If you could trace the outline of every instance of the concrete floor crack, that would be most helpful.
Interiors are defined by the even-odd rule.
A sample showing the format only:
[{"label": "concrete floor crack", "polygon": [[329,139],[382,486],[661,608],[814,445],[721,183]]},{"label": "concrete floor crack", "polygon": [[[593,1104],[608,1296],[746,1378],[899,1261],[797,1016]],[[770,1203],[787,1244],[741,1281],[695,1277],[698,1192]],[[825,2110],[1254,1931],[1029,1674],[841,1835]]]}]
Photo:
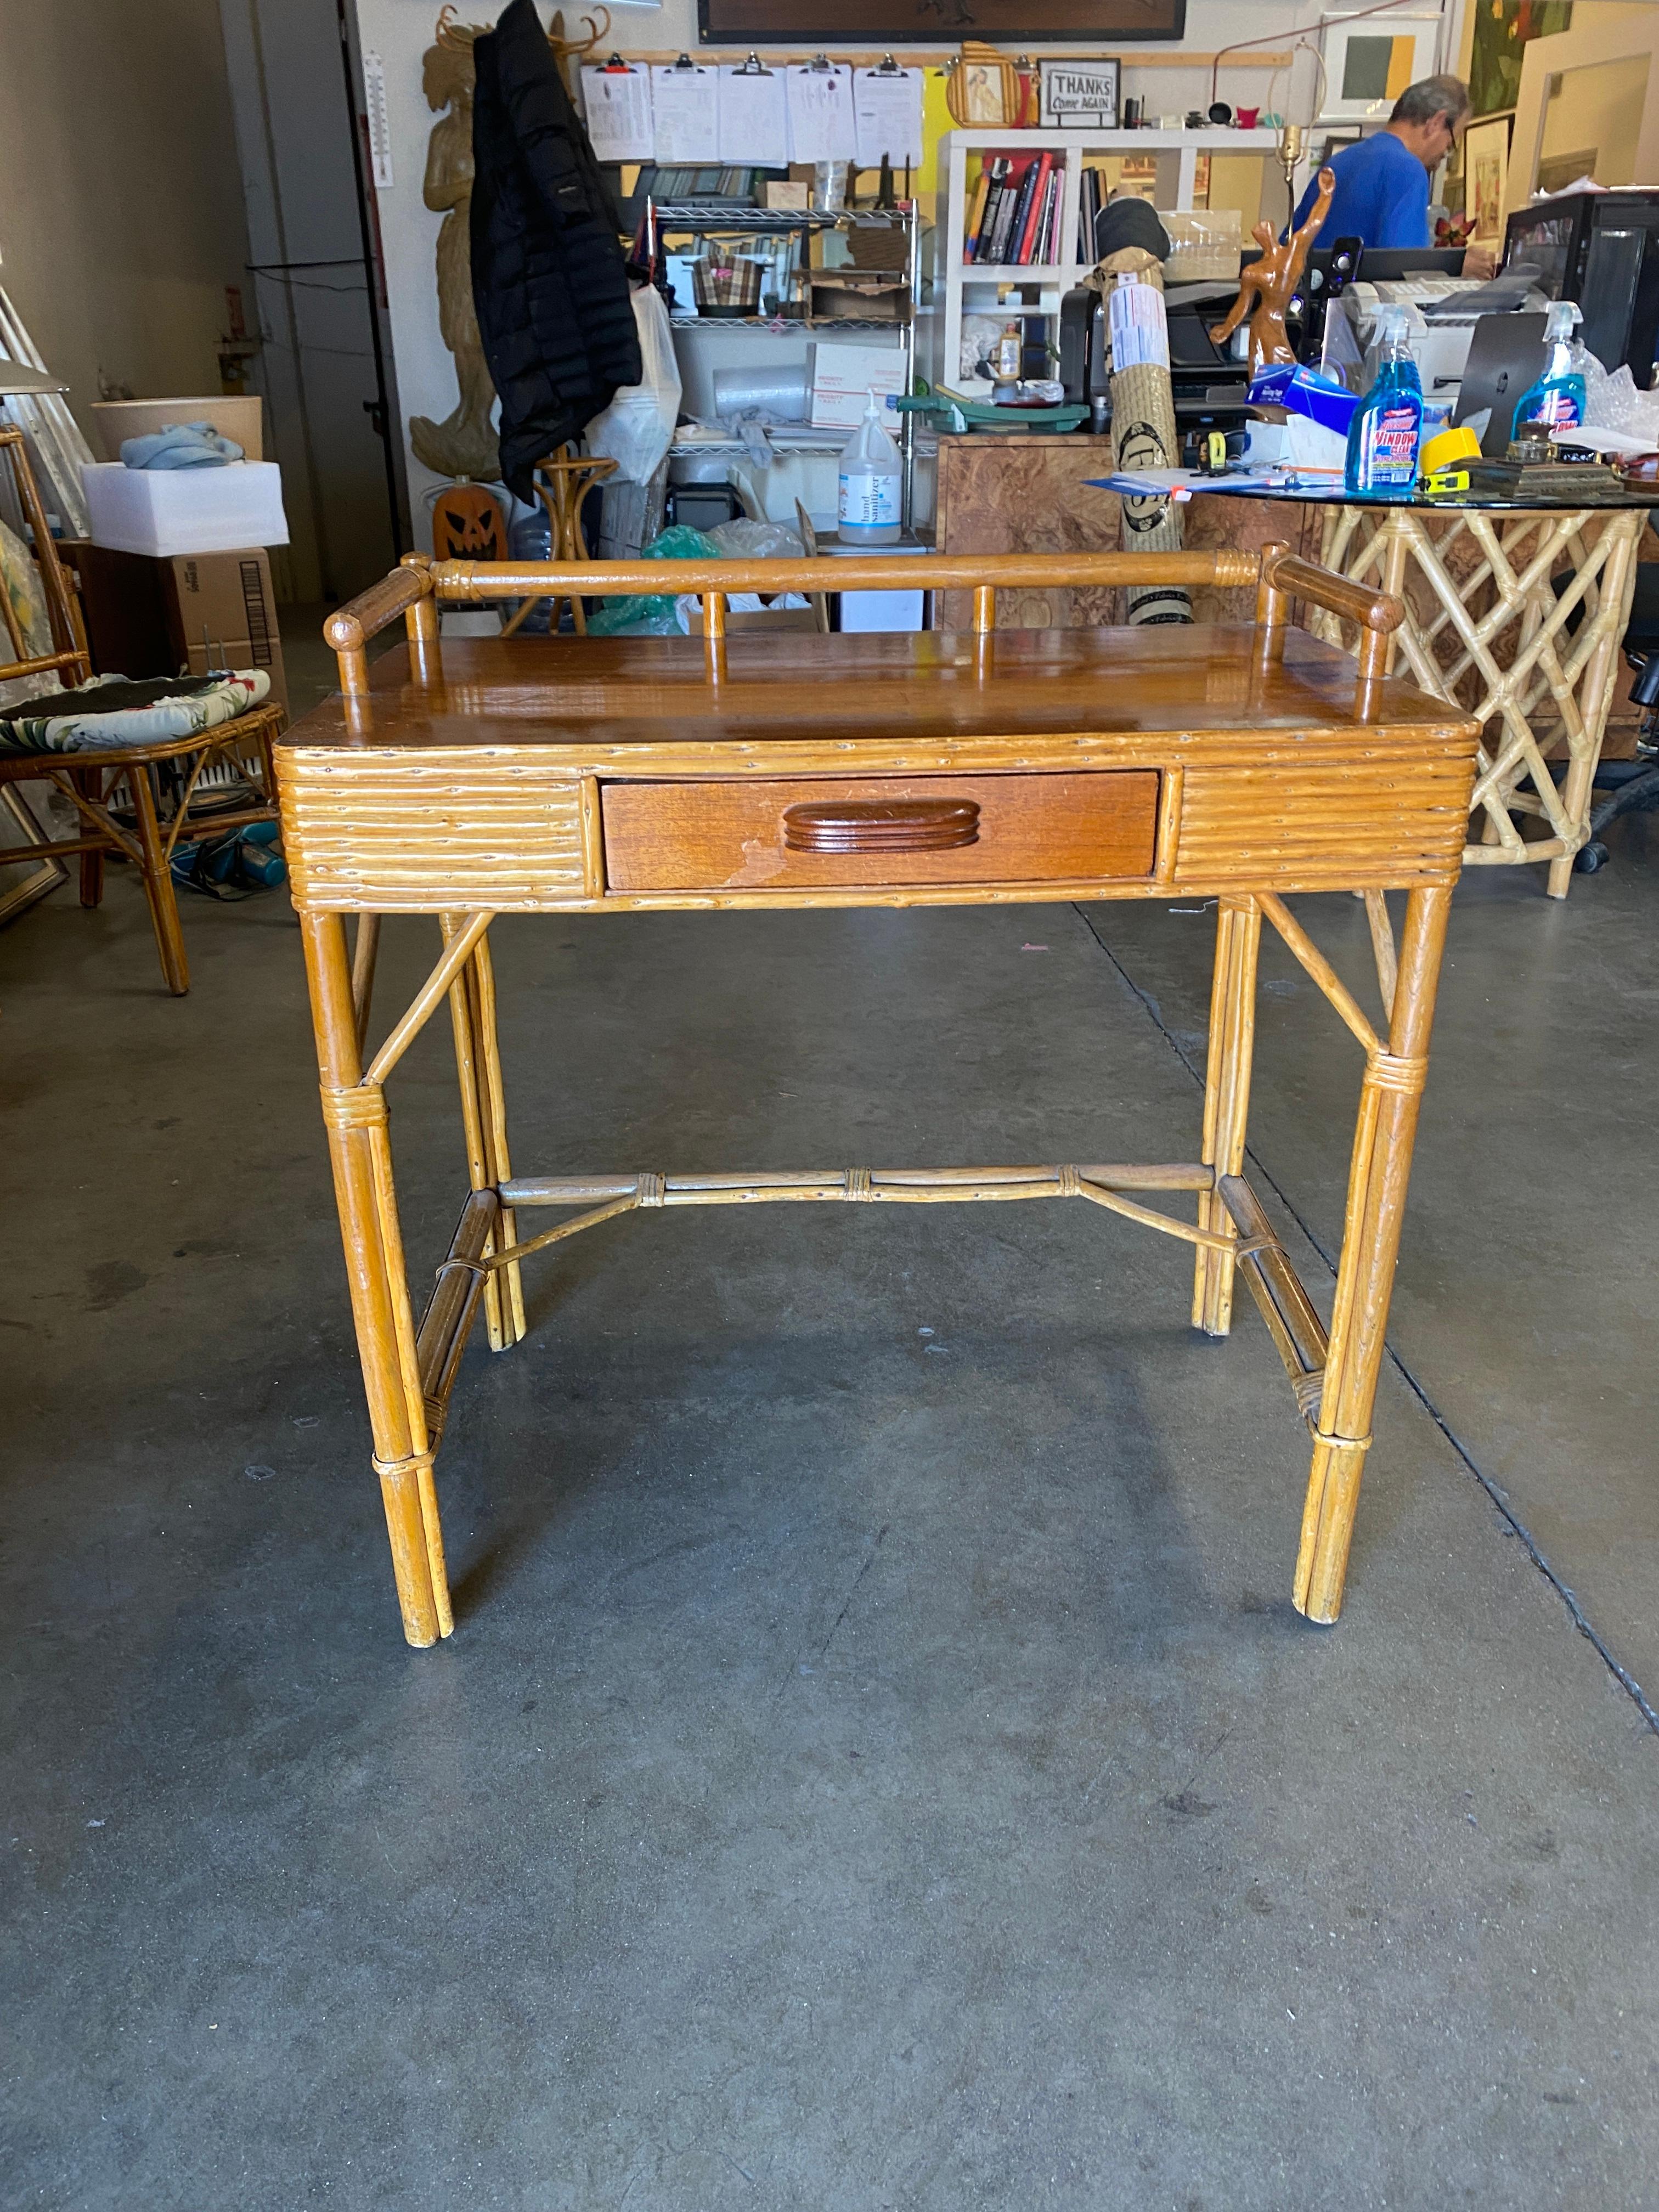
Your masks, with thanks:
[{"label": "concrete floor crack", "polygon": [[[1621,1663],[1586,1614],[1575,1592],[1561,1577],[1516,1512],[1502,1486],[1488,1476],[1434,1401],[1423,1380],[1405,1361],[1390,1340],[1385,1348],[1389,1363],[1466,1468],[1482,1488],[1512,1534],[1521,1542],[1533,1565],[1558,1595],[1579,1632],[1589,1641],[1653,1733],[1659,1735],[1659,1715],[1637,1680]],[[1127,990],[1139,1004],[1200,1092],[1206,1078],[1164,1020],[1155,997],[1139,986],[1103,935],[1090,913],[1079,905],[1074,909]],[[1336,1260],[1257,1152],[1247,1144],[1246,1154],[1256,1179],[1268,1188],[1335,1280]]]}]

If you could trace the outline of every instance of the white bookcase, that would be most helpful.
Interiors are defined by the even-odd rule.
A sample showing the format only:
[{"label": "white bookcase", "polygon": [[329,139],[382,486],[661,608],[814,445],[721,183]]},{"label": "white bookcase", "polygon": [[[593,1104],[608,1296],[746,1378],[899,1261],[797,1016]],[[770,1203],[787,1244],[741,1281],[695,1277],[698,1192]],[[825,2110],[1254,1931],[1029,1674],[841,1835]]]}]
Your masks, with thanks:
[{"label": "white bookcase", "polygon": [[[975,127],[952,131],[943,140],[947,155],[936,224],[935,299],[944,311],[933,318],[938,339],[931,379],[976,396],[991,388],[983,380],[962,379],[958,372],[963,313],[997,313],[1000,287],[1018,284],[1036,293],[1023,310],[1057,315],[1060,296],[1095,264],[1078,256],[1080,157],[1092,154],[1157,157],[1156,205],[1162,210],[1190,210],[1194,205],[1200,155],[1255,155],[1278,168],[1278,134],[1267,130],[1124,131],[1019,130]],[[993,266],[962,259],[969,205],[968,175],[970,157],[982,154],[1040,154],[1046,150],[1063,154],[1059,236],[1065,258],[1054,264]]]}]

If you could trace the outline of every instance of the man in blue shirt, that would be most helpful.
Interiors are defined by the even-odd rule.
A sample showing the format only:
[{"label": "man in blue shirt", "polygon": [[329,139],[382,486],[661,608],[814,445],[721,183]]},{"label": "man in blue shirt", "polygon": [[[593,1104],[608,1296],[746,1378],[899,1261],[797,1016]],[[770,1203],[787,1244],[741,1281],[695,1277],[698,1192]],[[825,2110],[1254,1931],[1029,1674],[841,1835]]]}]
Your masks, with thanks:
[{"label": "man in blue shirt", "polygon": [[[1337,182],[1323,228],[1323,242],[1352,235],[1375,248],[1413,248],[1431,245],[1428,213],[1429,177],[1455,144],[1469,112],[1469,94],[1462,81],[1452,76],[1435,76],[1410,86],[1396,100],[1386,129],[1341,150],[1330,163]],[[1491,274],[1491,258],[1484,249],[1472,249],[1464,266],[1466,275]],[[1294,225],[1304,220],[1316,193],[1316,177],[1310,185],[1296,210]],[[1485,270],[1470,264],[1484,261]]]}]

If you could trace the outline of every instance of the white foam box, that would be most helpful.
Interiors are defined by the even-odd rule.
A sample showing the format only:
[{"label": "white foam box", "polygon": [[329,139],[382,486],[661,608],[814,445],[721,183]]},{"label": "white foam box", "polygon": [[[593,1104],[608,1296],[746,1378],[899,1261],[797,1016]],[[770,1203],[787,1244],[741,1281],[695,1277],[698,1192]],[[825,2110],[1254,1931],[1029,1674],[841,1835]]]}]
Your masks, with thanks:
[{"label": "white foam box", "polygon": [[131,470],[117,462],[83,465],[82,480],[89,514],[91,543],[109,550],[158,558],[287,544],[290,537],[283,505],[280,468],[274,463],[235,463],[216,468],[166,471]]}]

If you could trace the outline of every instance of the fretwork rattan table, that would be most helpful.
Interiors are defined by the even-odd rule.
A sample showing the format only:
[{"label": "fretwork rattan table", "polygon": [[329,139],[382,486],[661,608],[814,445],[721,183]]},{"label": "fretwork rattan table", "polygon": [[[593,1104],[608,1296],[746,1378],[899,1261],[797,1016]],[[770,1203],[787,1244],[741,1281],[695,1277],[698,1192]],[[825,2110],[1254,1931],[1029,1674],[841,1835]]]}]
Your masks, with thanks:
[{"label": "fretwork rattan table", "polygon": [[[425,1647],[453,1627],[433,1464],[463,1348],[481,1304],[491,1346],[503,1352],[526,1334],[520,1267],[532,1254],[630,1210],[760,1202],[906,1203],[1079,1198],[1195,1246],[1193,1325],[1225,1336],[1241,1272],[1282,1358],[1314,1443],[1293,1597],[1313,1620],[1336,1619],[1371,1417],[1449,898],[1459,869],[1475,763],[1476,726],[1381,670],[1400,605],[1273,549],[1253,553],[905,558],[904,587],[974,589],[974,631],[896,635],[726,635],[725,592],[811,591],[820,579],[811,562],[676,563],[674,584],[705,596],[698,639],[438,641],[440,602],[660,590],[660,565],[406,564],[327,623],[344,688],[285,735],[277,755],[284,839],[307,963],[322,1096],[372,1428],[406,1638]],[[515,1175],[510,1168],[488,930],[494,915],[1192,897],[1219,902],[1200,1158],[1171,1164],[1063,1164],[675,1174],[669,1164],[580,1175]],[[1329,1336],[1243,1175],[1259,933],[1266,916],[1364,1050],[1342,1250]],[[385,1085],[413,1037],[448,999],[472,1185],[422,1318],[414,1317],[398,1218]],[[1255,586],[1254,625],[997,633],[997,586],[1134,582]],[[1399,966],[1384,1023],[1375,1026],[1284,902],[1295,891],[1359,890],[1379,905],[1390,888],[1407,892]],[[378,918],[389,911],[435,915],[441,954],[414,1000],[375,1048],[367,1042]],[[1361,623],[1358,662],[1289,623],[1295,596]],[[848,559],[837,585],[881,590],[897,563]],[[368,665],[367,640],[402,613],[410,642]],[[1146,1204],[1158,1192],[1194,1194],[1195,1220]],[[538,1207],[567,1210],[555,1227],[526,1236],[520,1217]]]}]

